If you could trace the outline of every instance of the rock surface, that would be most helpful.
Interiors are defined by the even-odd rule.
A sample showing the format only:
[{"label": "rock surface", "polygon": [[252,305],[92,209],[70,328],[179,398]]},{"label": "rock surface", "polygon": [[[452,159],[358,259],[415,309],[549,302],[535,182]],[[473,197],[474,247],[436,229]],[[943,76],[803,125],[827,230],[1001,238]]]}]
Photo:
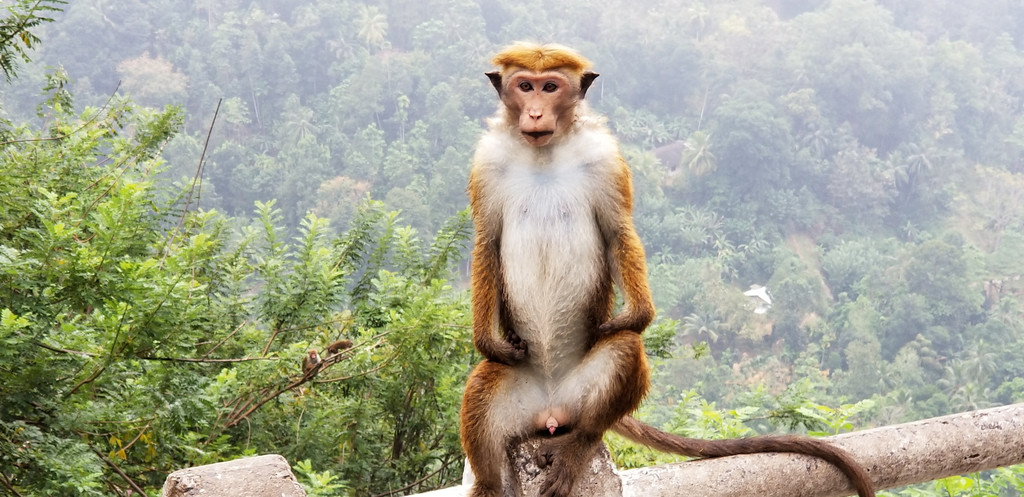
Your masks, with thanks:
[{"label": "rock surface", "polygon": [[166,478],[162,493],[162,497],[305,497],[306,493],[296,480],[286,460],[280,455],[272,454],[245,458],[219,463],[183,469],[173,472]]}]

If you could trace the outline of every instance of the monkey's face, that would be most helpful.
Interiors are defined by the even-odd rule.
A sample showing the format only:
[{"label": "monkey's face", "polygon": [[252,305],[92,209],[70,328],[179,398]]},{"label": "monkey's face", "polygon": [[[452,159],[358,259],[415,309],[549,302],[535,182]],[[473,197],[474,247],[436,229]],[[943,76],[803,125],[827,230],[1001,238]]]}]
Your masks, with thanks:
[{"label": "monkey's face", "polygon": [[575,107],[581,95],[579,83],[572,80],[560,71],[537,72],[526,70],[520,70],[509,75],[502,83],[501,97],[508,110],[509,121],[517,118],[518,128],[524,140],[530,145],[536,147],[543,147],[551,143],[554,138],[565,133],[572,124]]}]

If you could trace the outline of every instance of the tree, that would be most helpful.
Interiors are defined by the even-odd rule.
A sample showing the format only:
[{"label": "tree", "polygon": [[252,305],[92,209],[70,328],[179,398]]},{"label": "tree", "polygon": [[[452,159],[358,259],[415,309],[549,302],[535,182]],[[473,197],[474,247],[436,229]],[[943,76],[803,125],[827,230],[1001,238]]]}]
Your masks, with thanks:
[{"label": "tree", "polygon": [[[344,475],[346,490],[373,495],[403,484],[411,489],[438,487],[459,475],[462,457],[453,421],[472,348],[468,335],[468,302],[446,282],[470,233],[468,211],[455,215],[429,244],[378,203],[367,202],[344,234],[333,235],[324,219],[306,215],[291,243],[274,203],[258,204],[257,225],[234,230],[239,223],[211,211],[197,212],[190,197],[198,193],[191,183],[182,190],[157,180],[162,165],[158,153],[183,122],[178,108],[141,112],[125,99],[76,115],[58,74],[45,110],[47,129],[7,128],[0,168],[0,409],[0,487],[13,495],[101,495],[154,492],[171,469],[239,456],[252,446],[281,452],[294,461],[308,459],[306,476],[323,467]],[[354,340],[356,347],[326,358],[317,375],[302,375],[298,361],[310,347],[321,349],[341,335]],[[348,450],[362,457],[342,457]]]},{"label": "tree", "polygon": [[718,210],[723,213],[732,212],[739,205],[748,204],[757,209],[762,216],[770,217],[779,215],[769,200],[774,193],[785,188],[790,180],[790,167],[793,162],[793,139],[790,133],[790,125],[773,104],[764,98],[767,88],[755,81],[744,80],[736,83],[731,97],[717,109],[709,126],[716,139],[712,144],[711,150],[718,165],[716,172],[711,179],[725,182],[720,187],[722,198],[716,200],[724,205]]},{"label": "tree", "polygon": [[722,323],[713,316],[705,314],[692,313],[683,319],[683,323],[682,332],[684,336],[691,337],[696,340],[707,340],[713,343],[717,341],[719,337],[718,330]]},{"label": "tree", "polygon": [[0,67],[7,81],[11,82],[17,75],[18,58],[24,62],[30,62],[28,52],[41,41],[32,30],[45,22],[52,22],[53,18],[47,16],[62,10],[60,6],[68,3],[63,0],[16,0],[14,4],[6,7],[9,14],[0,21]]},{"label": "tree", "polygon": [[938,323],[953,329],[964,329],[979,317],[983,297],[980,292],[971,289],[969,283],[969,261],[959,238],[954,236],[943,240],[929,240],[914,248],[911,253],[905,276],[909,290],[925,297],[932,315],[938,319]]},{"label": "tree", "polygon": [[[114,102],[106,109],[87,109],[82,117],[73,115],[69,100],[56,86],[47,111],[51,129],[40,134],[22,128],[17,140],[6,142],[0,168],[0,253],[0,339],[4,344],[0,359],[4,376],[0,405],[1,485],[17,496],[26,491],[64,495],[97,495],[147,486],[156,475],[141,471],[126,479],[115,475],[131,446],[143,458],[160,466],[168,461],[151,452],[155,448],[153,434],[170,421],[173,408],[195,413],[211,408],[204,398],[189,395],[192,381],[168,384],[170,368],[154,360],[147,374],[140,378],[146,358],[174,354],[193,338],[200,320],[187,300],[203,287],[202,278],[178,272],[199,270],[195,259],[215,247],[209,240],[185,240],[160,227],[163,218],[151,208],[166,202],[152,197],[156,153],[182,122],[176,107],[147,116],[134,113],[128,102]],[[137,389],[155,388],[179,402],[175,407],[147,395],[134,395]],[[119,135],[129,125],[133,131],[128,137]],[[82,403],[95,395],[105,400]],[[165,327],[172,320],[182,327]]]},{"label": "tree", "polygon": [[386,41],[388,24],[386,16],[375,6],[368,6],[364,5],[360,7],[357,22],[358,28],[358,34],[369,49],[374,50],[378,50],[383,48]]},{"label": "tree", "polygon": [[714,155],[711,150],[711,136],[709,132],[701,130],[696,130],[685,142],[686,149],[681,158],[682,166],[698,177],[713,172],[717,166]]},{"label": "tree", "polygon": [[118,64],[117,70],[123,79],[123,85],[138,101],[156,103],[175,101],[184,96],[188,79],[173,67],[169,62],[161,57],[150,57],[148,53],[144,54],[136,58],[125,60]]},{"label": "tree", "polygon": [[869,226],[878,225],[884,220],[889,212],[894,194],[893,187],[893,172],[886,168],[886,163],[878,159],[874,151],[854,143],[849,143],[840,148],[833,157],[827,171],[826,184],[824,195],[830,205],[845,216],[851,224],[855,223]]},{"label": "tree", "polygon": [[965,218],[972,220],[976,224],[972,228],[984,248],[990,252],[997,252],[1002,238],[1007,229],[1024,227],[1024,175],[992,167],[979,166],[975,166],[969,187],[976,193],[960,198],[959,206]]}]

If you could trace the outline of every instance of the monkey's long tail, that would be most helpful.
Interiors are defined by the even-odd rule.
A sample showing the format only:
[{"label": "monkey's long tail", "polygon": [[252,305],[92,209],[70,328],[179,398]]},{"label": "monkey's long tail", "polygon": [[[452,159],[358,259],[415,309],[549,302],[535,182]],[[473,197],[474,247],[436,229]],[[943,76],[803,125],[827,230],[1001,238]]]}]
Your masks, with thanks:
[{"label": "monkey's long tail", "polygon": [[661,451],[693,457],[711,458],[735,455],[771,452],[784,452],[808,455],[820,458],[834,465],[844,473],[855,487],[860,497],[875,497],[873,483],[866,470],[846,451],[823,440],[802,436],[785,435],[777,436],[761,436],[741,439],[707,440],[684,437],[665,432],[644,423],[629,415],[619,420],[612,428],[616,432],[633,441]]}]

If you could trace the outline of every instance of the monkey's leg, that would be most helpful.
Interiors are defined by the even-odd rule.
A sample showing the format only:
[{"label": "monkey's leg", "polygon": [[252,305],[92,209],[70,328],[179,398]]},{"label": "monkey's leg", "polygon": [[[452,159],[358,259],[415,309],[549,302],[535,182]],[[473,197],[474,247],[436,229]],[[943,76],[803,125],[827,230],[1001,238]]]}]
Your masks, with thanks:
[{"label": "monkey's leg", "polygon": [[563,409],[568,415],[567,423],[568,433],[545,440],[538,455],[537,462],[542,467],[551,466],[541,490],[542,497],[568,497],[576,481],[592,457],[604,433],[621,418],[631,413],[639,406],[649,387],[649,370],[640,335],[630,331],[622,331],[602,337],[577,367],[558,385],[551,399],[554,410]]},{"label": "monkey's leg", "polygon": [[534,417],[546,401],[539,382],[522,368],[485,360],[475,368],[467,382],[460,414],[460,427],[463,446],[475,477],[474,484],[468,495],[472,497],[500,497],[503,491],[503,472],[512,466],[506,450],[514,441],[523,439],[531,432]]}]

